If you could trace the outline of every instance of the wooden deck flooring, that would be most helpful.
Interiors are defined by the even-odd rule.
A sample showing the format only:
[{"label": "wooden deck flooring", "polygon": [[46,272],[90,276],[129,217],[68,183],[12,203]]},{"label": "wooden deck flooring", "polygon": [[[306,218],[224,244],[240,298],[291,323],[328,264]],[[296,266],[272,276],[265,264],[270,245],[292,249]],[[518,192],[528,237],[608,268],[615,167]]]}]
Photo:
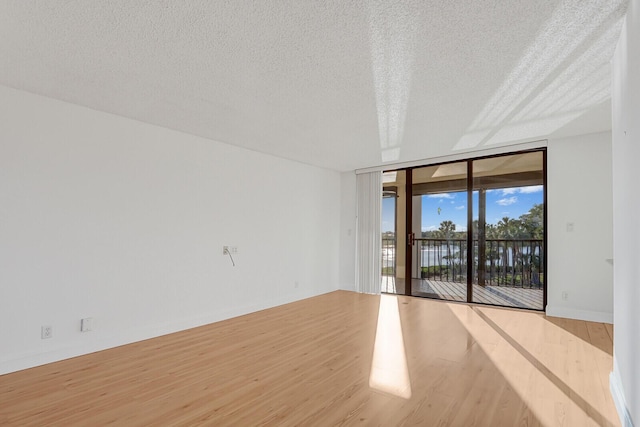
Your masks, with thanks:
[{"label": "wooden deck flooring", "polygon": [[339,291],[197,328],[27,370],[0,376],[0,425],[5,426],[315,426],[591,426],[620,426],[609,391],[608,376],[612,368],[612,330],[610,325],[546,317],[543,313],[483,306],[474,306],[390,295],[375,296]]},{"label": "wooden deck flooring", "polygon": [[[473,285],[473,301],[479,303],[528,309],[543,310],[543,290],[534,288],[521,288],[501,286],[485,286]],[[466,283],[418,279],[412,279],[412,295],[455,301],[467,302],[466,289]],[[395,278],[391,276],[382,276],[382,292],[404,294],[404,280]]]}]

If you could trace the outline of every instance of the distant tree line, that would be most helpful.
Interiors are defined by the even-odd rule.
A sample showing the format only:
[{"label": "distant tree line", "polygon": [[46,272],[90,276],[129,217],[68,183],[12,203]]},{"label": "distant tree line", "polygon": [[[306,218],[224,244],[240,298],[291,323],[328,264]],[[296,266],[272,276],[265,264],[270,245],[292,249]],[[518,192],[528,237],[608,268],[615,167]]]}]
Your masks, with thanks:
[{"label": "distant tree line", "polygon": [[[487,223],[485,226],[485,235],[486,239],[503,239],[508,240],[531,239],[543,239],[544,228],[543,227],[543,217],[544,209],[543,204],[535,204],[528,212],[522,215],[517,219],[513,219],[505,216],[495,224]],[[422,231],[422,238],[441,239],[467,239],[467,231],[456,231],[456,224],[449,220],[441,221],[438,230]],[[478,220],[474,220],[472,225],[473,229],[473,235],[477,237],[478,225]],[[393,232],[382,233],[385,238],[393,238]]]}]

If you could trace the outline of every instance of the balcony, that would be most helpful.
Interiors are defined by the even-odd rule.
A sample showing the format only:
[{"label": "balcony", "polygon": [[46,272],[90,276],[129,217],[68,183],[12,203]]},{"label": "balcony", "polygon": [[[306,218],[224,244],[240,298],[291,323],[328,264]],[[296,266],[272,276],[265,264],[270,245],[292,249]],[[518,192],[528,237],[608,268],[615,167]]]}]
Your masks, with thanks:
[{"label": "balcony", "polygon": [[[476,238],[473,242],[473,302],[540,310],[543,309],[544,266],[543,253],[543,241],[538,239],[486,239],[483,248],[479,248],[479,242]],[[411,291],[412,295],[459,301],[467,301],[467,239],[433,239],[421,238],[415,240],[412,257]],[[405,279],[396,277],[396,240],[385,238],[382,243],[382,292],[405,294]]]}]

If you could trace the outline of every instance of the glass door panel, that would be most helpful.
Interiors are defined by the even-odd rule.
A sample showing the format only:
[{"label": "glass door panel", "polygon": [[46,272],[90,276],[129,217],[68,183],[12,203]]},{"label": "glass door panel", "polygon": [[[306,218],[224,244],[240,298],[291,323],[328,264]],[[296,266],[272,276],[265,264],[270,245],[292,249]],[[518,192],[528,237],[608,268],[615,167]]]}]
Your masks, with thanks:
[{"label": "glass door panel", "polygon": [[411,248],[411,295],[467,302],[467,161],[412,169],[411,190],[412,204],[411,237],[413,241]]},{"label": "glass door panel", "polygon": [[544,303],[544,151],[526,153],[487,158],[473,161],[473,253],[474,265],[472,302],[543,310]]},{"label": "glass door panel", "polygon": [[405,281],[405,270],[406,252],[405,248],[407,244],[406,233],[406,170],[383,172],[383,193],[381,222],[382,226],[382,258],[381,262],[382,276],[381,291],[385,293],[406,294]]}]

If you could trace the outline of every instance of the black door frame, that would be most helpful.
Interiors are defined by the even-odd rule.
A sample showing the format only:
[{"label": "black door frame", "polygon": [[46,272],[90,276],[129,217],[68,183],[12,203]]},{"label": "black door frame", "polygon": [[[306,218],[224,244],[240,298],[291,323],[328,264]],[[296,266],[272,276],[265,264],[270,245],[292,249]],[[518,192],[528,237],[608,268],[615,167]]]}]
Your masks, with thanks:
[{"label": "black door frame", "polygon": [[412,280],[413,248],[415,244],[413,229],[413,170],[431,166],[437,166],[446,164],[466,162],[467,166],[467,220],[467,299],[467,303],[494,305],[473,301],[473,263],[474,259],[473,240],[473,172],[473,162],[478,160],[536,152],[542,152],[543,160],[543,220],[544,224],[543,231],[543,266],[544,270],[543,293],[543,307],[539,310],[543,312],[547,304],[548,273],[547,264],[547,153],[546,147],[532,149],[477,157],[396,169],[396,171],[404,171],[406,176],[405,191],[406,196],[405,205],[405,229],[406,239],[405,262],[405,296],[413,296],[411,280]]}]

